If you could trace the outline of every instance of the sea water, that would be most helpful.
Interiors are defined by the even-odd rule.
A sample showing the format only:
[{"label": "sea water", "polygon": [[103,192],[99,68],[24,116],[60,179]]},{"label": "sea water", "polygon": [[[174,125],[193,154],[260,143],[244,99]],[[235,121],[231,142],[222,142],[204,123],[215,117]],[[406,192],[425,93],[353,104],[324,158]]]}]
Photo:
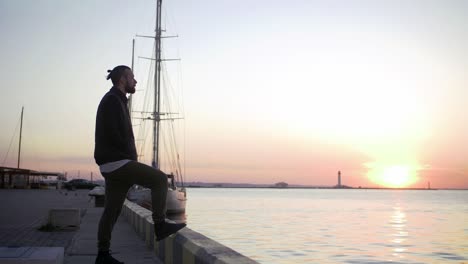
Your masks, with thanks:
[{"label": "sea water", "polygon": [[378,190],[356,189],[234,189],[212,188],[188,188],[187,221],[189,227],[261,263],[437,263],[468,263],[468,191],[442,190]]}]

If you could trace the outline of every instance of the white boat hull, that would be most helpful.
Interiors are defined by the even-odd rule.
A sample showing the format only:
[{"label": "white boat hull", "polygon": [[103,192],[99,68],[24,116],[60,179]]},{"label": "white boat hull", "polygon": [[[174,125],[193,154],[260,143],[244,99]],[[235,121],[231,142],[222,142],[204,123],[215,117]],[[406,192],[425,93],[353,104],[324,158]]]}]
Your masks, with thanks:
[{"label": "white boat hull", "polygon": [[[186,196],[185,189],[177,188],[176,189],[168,188],[167,198],[166,201],[166,205],[167,213],[170,214],[184,213],[186,206]],[[132,187],[127,194],[127,198],[131,201],[148,208],[151,208],[152,201],[151,198],[151,190],[146,188],[136,188]]]},{"label": "white boat hull", "polygon": [[186,195],[185,190],[179,189],[179,188],[175,190],[171,189],[168,189],[168,191],[166,203],[167,213],[170,214],[183,213],[185,212],[186,204]]}]

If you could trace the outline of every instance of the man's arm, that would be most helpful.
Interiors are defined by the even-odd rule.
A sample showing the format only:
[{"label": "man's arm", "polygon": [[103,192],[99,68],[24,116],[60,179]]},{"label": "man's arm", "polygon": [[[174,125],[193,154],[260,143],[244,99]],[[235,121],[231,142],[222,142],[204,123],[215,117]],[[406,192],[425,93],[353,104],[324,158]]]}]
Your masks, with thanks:
[{"label": "man's arm", "polygon": [[107,142],[119,151],[122,151],[125,147],[127,143],[125,141],[122,129],[124,129],[122,122],[123,111],[120,100],[115,96],[108,96],[105,101],[103,107],[103,120]]}]

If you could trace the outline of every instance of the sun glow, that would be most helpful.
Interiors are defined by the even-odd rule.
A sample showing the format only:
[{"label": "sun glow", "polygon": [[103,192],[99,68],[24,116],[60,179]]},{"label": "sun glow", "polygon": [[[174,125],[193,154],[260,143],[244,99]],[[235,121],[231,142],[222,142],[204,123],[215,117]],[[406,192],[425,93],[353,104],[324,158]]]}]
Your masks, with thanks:
[{"label": "sun glow", "polygon": [[384,182],[386,185],[399,187],[406,186],[411,182],[411,177],[409,168],[405,166],[392,166],[384,169],[382,178]]},{"label": "sun glow", "polygon": [[368,177],[374,182],[384,187],[397,188],[402,188],[407,187],[411,185],[417,181],[416,169],[411,166],[407,165],[382,165],[380,166],[368,166],[371,167],[368,173]]}]

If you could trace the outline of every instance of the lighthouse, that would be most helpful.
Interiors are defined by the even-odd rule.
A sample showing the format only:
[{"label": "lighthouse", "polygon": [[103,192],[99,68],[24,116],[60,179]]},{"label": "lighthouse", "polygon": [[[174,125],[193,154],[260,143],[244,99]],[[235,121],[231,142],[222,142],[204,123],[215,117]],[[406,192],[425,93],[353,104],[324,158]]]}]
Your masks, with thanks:
[{"label": "lighthouse", "polygon": [[342,187],[341,182],[341,171],[338,171],[338,182],[337,187],[340,188]]}]

